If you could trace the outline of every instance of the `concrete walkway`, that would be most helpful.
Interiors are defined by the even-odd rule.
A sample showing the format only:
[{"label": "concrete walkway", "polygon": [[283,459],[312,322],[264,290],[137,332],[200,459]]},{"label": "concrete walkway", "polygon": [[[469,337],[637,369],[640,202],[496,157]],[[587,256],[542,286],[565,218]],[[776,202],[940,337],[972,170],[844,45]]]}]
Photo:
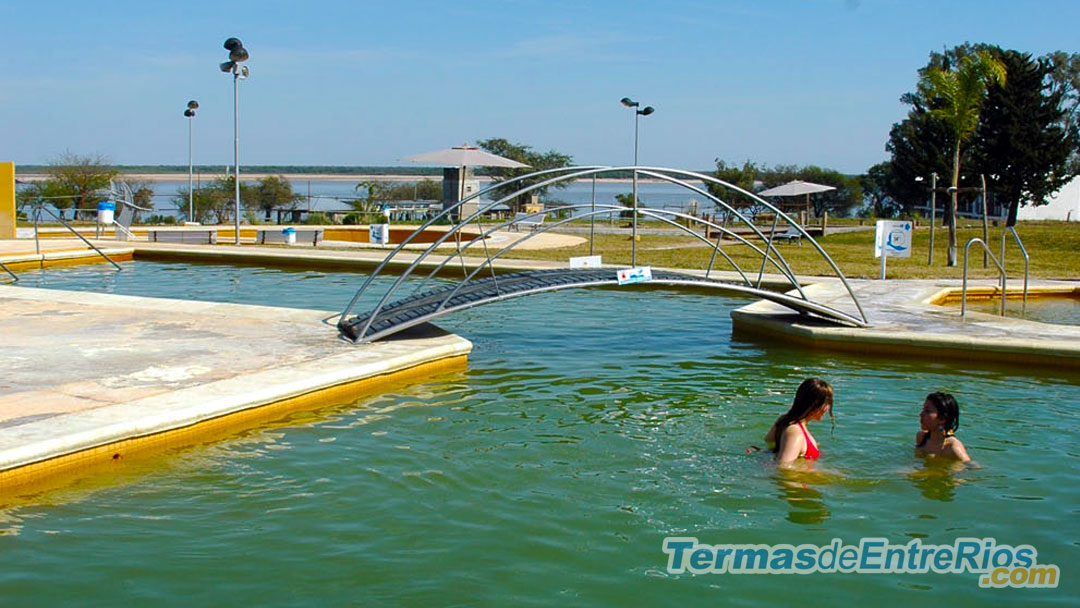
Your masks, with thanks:
[{"label": "concrete walkway", "polygon": [[[396,378],[421,377],[449,368],[463,368],[471,343],[427,325],[401,339],[357,347],[338,338],[335,313],[190,301],[180,306],[173,300],[0,286],[0,369],[6,370],[0,383],[0,500],[57,474],[77,472],[152,444],[177,445],[168,435],[235,415],[260,410],[257,420],[271,420],[293,409],[308,409],[351,400]],[[232,426],[251,428],[243,420]]]},{"label": "concrete walkway", "polygon": [[[988,362],[1028,365],[1049,365],[1080,370],[1080,326],[1051,324],[969,311],[964,319],[960,315],[960,307],[936,305],[948,293],[960,294],[961,282],[954,280],[858,280],[849,282],[872,325],[867,328],[838,327],[800,316],[781,306],[763,301],[735,310],[732,314],[735,330],[749,334],[769,336],[810,347],[867,354],[929,358],[949,358],[976,367]],[[852,300],[839,281],[819,281],[805,288],[808,298],[854,314]],[[1072,293],[1080,298],[1080,282],[1056,281],[1038,281],[1030,286],[1031,295]],[[994,280],[969,281],[969,291],[993,292],[997,286]],[[1019,297],[1020,293],[1010,286],[1009,297]]]}]

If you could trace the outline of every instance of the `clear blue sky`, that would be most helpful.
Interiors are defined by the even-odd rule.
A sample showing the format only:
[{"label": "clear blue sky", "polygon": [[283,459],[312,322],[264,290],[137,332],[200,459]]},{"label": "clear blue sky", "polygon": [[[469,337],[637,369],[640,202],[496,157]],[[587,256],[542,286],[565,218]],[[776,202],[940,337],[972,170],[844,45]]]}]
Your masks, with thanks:
[{"label": "clear blue sky", "polygon": [[120,164],[187,164],[187,120],[181,115],[188,98],[202,104],[195,122],[195,159],[198,164],[232,163],[232,77],[218,71],[224,38],[237,35],[249,50],[251,78],[240,83],[241,164],[392,165],[404,156],[494,136],[571,154],[577,164],[627,164],[632,160],[633,114],[618,103],[626,95],[657,109],[641,121],[641,163],[693,169],[711,168],[715,158],[773,164],[818,164],[854,174],[886,158],[884,146],[890,126],[905,115],[899,96],[912,88],[930,52],[971,40],[1039,54],[1055,50],[1078,51],[1080,1],[1009,2],[986,0],[622,1],[493,1],[203,2],[0,0],[0,51],[5,59],[0,75],[0,159],[38,165],[63,152],[99,153]]}]

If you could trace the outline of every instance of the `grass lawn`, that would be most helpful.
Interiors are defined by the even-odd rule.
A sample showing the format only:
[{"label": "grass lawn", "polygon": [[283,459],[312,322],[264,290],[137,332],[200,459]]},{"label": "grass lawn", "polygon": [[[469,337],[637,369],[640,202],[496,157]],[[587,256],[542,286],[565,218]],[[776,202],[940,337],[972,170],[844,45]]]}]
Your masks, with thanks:
[{"label": "grass lawn", "polygon": [[[1047,279],[1080,279],[1080,224],[1048,221],[1018,223],[1017,230],[1031,258],[1031,277]],[[912,258],[889,258],[887,267],[889,278],[962,278],[963,246],[970,238],[982,236],[981,223],[965,223],[958,231],[957,267],[947,267],[947,229],[935,229],[934,266],[927,266],[929,228],[923,224],[914,231]],[[708,266],[712,250],[693,237],[641,235],[638,245],[638,265],[703,269]],[[874,230],[833,234],[817,240],[846,276],[854,278],[875,278],[879,276],[881,262],[873,256]],[[814,247],[804,240],[802,245],[782,243],[776,246],[797,275],[832,275],[832,271]],[[605,263],[630,264],[632,243],[627,235],[596,235],[594,244],[595,252],[602,255]],[[587,242],[577,246],[557,249],[507,252],[504,256],[521,259],[565,260],[570,257],[588,255],[589,246]],[[745,272],[758,271],[761,258],[744,245],[723,241],[723,250],[740,264]],[[1023,258],[1010,236],[1006,245],[1006,268],[1010,280],[1023,280]],[[992,261],[984,270],[981,247],[973,244],[969,264],[969,277],[997,277],[997,271]],[[1002,228],[991,226],[989,243],[996,256],[999,250]],[[730,264],[717,255],[715,270],[731,270]]]}]

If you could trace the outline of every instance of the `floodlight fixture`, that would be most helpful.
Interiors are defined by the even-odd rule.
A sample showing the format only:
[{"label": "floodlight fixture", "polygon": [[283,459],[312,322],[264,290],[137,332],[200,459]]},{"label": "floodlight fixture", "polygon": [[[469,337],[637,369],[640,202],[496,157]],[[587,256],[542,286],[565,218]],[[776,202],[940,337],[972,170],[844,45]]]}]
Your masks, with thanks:
[{"label": "floodlight fixture", "polygon": [[224,48],[229,51],[229,61],[220,64],[221,71],[225,73],[232,73],[234,80],[234,162],[235,168],[234,172],[235,186],[235,244],[240,245],[240,211],[241,207],[240,192],[239,134],[238,123],[239,108],[238,95],[238,83],[240,79],[246,79],[249,74],[248,67],[238,65],[249,59],[249,53],[238,38],[230,37],[224,41]]}]

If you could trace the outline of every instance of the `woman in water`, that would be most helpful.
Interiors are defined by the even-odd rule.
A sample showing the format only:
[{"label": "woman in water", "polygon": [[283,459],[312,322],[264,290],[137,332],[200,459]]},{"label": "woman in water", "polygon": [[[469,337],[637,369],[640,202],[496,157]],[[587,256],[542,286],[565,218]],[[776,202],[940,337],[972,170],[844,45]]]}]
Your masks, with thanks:
[{"label": "woman in water", "polygon": [[915,437],[916,451],[927,454],[952,458],[966,463],[971,460],[962,442],[954,434],[959,425],[959,407],[955,398],[948,393],[936,392],[928,395],[924,402],[920,415],[920,429]]},{"label": "woman in water", "polygon": [[827,412],[832,419],[833,390],[826,381],[816,378],[810,378],[803,381],[797,390],[794,401],[788,412],[779,417],[765,437],[766,443],[774,452],[777,463],[783,465],[792,463],[800,459],[816,460],[820,454],[817,444],[807,428],[808,421],[820,421]]}]

